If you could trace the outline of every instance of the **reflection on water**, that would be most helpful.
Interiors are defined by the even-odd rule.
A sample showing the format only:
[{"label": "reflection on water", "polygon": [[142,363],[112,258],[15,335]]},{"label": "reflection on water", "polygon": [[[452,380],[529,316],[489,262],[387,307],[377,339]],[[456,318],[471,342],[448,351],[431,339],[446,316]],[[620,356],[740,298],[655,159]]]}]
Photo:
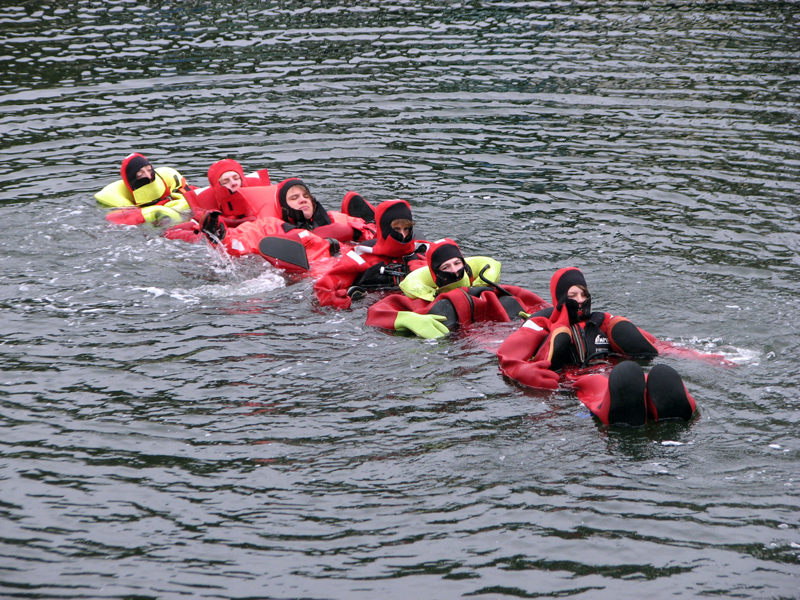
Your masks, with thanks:
[{"label": "reflection on water", "polygon": [[[87,0],[75,4],[26,2],[0,8],[0,179],[3,371],[1,385],[0,587],[8,597],[176,597],[385,598],[663,596],[663,592],[760,598],[797,596],[796,391],[798,252],[797,17],[791,3],[620,3],[200,2],[155,5]],[[204,186],[208,164],[227,155],[251,169],[266,167],[274,180],[301,175],[329,210],[352,188],[373,200],[406,197],[427,237],[455,236],[467,252],[502,259],[504,280],[546,294],[553,270],[572,263],[586,272],[598,308],[625,315],[656,335],[702,351],[719,351],[739,365],[728,369],[679,358],[662,359],[680,371],[700,406],[695,420],[628,430],[599,426],[572,394],[526,391],[500,376],[493,351],[514,326],[481,326],[440,343],[393,337],[365,326],[366,304],[341,313],[318,309],[308,279],[286,279],[256,258],[231,261],[204,246],[164,240],[157,229],[108,226],[91,194],[118,176],[121,157],[136,149]]]}]

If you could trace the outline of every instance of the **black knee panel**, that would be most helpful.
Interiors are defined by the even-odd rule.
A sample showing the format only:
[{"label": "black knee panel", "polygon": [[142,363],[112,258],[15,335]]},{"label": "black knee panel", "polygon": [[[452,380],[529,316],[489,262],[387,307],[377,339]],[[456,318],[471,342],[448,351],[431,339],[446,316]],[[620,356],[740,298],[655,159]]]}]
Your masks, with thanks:
[{"label": "black knee panel", "polygon": [[558,370],[562,368],[566,365],[574,363],[572,347],[572,339],[568,332],[562,331],[554,336],[551,341],[552,354],[550,370]]},{"label": "black knee panel", "polygon": [[655,348],[644,336],[634,324],[629,321],[620,321],[613,326],[610,332],[611,341],[623,352],[629,356],[638,357],[653,357],[658,355],[658,351]]},{"label": "black knee panel", "polygon": [[508,316],[512,321],[521,319],[519,312],[524,312],[524,308],[516,298],[512,296],[498,296],[498,299],[503,308]]},{"label": "black knee panel", "polygon": [[451,301],[445,297],[435,302],[427,312],[426,314],[440,315],[445,317],[446,319],[443,323],[448,329],[452,330],[458,327],[459,323],[459,318],[455,307]]}]

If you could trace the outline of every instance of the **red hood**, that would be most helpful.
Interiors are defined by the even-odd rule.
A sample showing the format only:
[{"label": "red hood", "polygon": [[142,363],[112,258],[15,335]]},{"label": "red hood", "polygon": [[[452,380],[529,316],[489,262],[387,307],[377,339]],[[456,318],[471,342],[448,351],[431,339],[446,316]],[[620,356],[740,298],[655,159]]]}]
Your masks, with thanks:
[{"label": "red hood", "polygon": [[398,219],[407,219],[413,221],[410,206],[405,200],[396,199],[382,202],[378,205],[375,215],[375,221],[378,227],[376,241],[373,247],[373,253],[376,254],[398,258],[414,253],[416,243],[413,238],[407,242],[402,242],[392,235],[394,231],[391,226],[392,222]]},{"label": "red hood", "polygon": [[465,265],[467,264],[457,244],[453,239],[445,238],[436,241],[431,244],[426,254],[427,264],[432,278],[436,282],[436,276],[435,267],[439,266],[445,261],[456,257],[460,258]]},{"label": "red hood", "polygon": [[121,166],[121,177],[127,188],[132,192],[134,189],[133,185],[137,171],[143,167],[150,164],[147,158],[139,153],[132,153],[123,159]]},{"label": "red hood", "polygon": [[248,184],[244,176],[243,168],[237,161],[230,159],[223,159],[211,165],[208,171],[208,178],[210,186],[214,190],[215,198],[219,201],[223,201],[231,195],[230,191],[219,183],[219,179],[225,172],[232,171],[238,173],[242,181],[242,187],[246,187]]},{"label": "red hood", "polygon": [[150,181],[144,179],[136,180],[136,172],[146,166],[152,166],[148,159],[139,153],[132,153],[124,159],[121,166],[121,177],[127,188],[132,194],[134,203],[138,206],[146,206],[151,204],[168,200],[170,196],[170,190],[160,175],[153,169],[154,178]]}]

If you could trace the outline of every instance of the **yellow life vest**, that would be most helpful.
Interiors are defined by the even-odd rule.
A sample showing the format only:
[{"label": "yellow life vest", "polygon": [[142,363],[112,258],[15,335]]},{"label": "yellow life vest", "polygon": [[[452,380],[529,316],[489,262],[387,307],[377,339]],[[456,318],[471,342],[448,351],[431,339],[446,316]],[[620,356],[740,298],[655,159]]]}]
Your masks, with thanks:
[{"label": "yellow life vest", "polygon": [[94,196],[98,202],[105,206],[117,208],[135,206],[149,205],[166,197],[171,198],[168,202],[161,204],[179,212],[190,211],[190,207],[183,194],[186,184],[185,180],[178,171],[170,167],[160,167],[155,170],[156,174],[154,181],[132,192],[128,188],[122,178],[106,186]]},{"label": "yellow life vest", "polygon": [[466,262],[472,271],[474,279],[465,273],[463,279],[438,289],[428,266],[414,270],[400,282],[400,288],[406,296],[413,299],[418,298],[432,302],[438,294],[444,293],[460,287],[469,287],[473,285],[483,285],[482,281],[477,276],[488,264],[488,268],[482,276],[496,284],[501,274],[501,263],[489,257],[476,256],[467,258]]}]

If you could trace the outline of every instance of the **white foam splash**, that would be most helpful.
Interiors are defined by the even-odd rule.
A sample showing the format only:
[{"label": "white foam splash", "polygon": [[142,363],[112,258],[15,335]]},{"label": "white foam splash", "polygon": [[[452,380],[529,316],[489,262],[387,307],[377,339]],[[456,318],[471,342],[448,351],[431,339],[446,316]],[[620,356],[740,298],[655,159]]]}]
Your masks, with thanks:
[{"label": "white foam splash", "polygon": [[154,298],[157,298],[166,294],[167,294],[167,291],[161,288],[156,287],[152,287],[140,288],[132,288],[135,290],[142,291],[146,293],[152,294]]},{"label": "white foam splash", "polygon": [[213,298],[224,298],[244,296],[260,296],[272,291],[285,287],[286,283],[284,278],[275,271],[265,271],[257,277],[239,282],[231,283],[209,284],[189,289],[177,288],[169,292],[170,297],[180,301],[192,304],[197,303],[204,299]]},{"label": "white foam splash", "polygon": [[741,364],[748,364],[756,366],[759,364],[762,355],[759,351],[746,348],[741,348],[728,345],[720,345],[721,339],[702,339],[694,337],[686,341],[677,342],[705,353],[715,354],[719,354],[732,363]]},{"label": "white foam splash", "polygon": [[756,366],[760,363],[761,353],[755,350],[745,348],[741,348],[730,346],[729,346],[716,349],[716,353],[721,354],[725,359],[737,364],[750,364]]}]

